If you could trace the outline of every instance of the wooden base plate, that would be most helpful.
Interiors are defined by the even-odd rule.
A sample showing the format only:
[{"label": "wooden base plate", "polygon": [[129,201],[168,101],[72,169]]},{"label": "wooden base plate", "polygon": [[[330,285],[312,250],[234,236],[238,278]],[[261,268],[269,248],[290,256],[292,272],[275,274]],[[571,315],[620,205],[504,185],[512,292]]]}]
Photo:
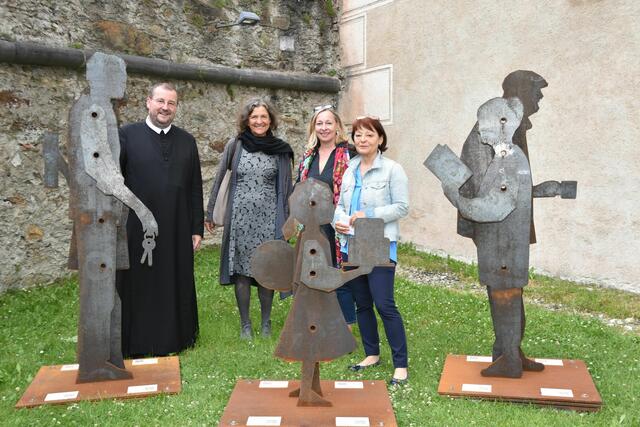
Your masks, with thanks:
[{"label": "wooden base plate", "polygon": [[278,381],[238,380],[219,423],[220,426],[371,426],[389,427],[397,425],[385,381],[320,381],[324,397],[332,403],[332,407],[296,407],[298,398],[289,397],[289,392],[299,387],[299,381]]},{"label": "wooden base plate", "polygon": [[470,356],[449,354],[446,359],[438,389],[438,394],[456,397],[467,397],[525,403],[582,411],[598,411],[602,405],[602,401],[584,362],[579,360],[551,359],[534,359],[546,365],[542,372],[523,372],[523,377],[516,379],[481,376],[480,371],[490,365],[491,356]]},{"label": "wooden base plate", "polygon": [[45,366],[41,368],[15,407],[19,408],[40,406],[46,404],[66,404],[86,400],[97,400],[115,398],[138,398],[165,393],[170,394],[179,393],[181,389],[181,382],[179,360],[176,356],[143,359],[125,360],[125,366],[133,375],[133,379],[76,384],[77,365],[63,365]]}]

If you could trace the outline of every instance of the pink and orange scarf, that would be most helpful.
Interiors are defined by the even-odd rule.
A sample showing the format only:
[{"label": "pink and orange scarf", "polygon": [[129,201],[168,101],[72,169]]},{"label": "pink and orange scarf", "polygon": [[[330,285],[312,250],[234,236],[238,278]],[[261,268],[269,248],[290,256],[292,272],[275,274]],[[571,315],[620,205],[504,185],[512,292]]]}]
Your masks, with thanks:
[{"label": "pink and orange scarf", "polygon": [[[338,202],[341,189],[343,175],[347,168],[350,156],[347,142],[342,142],[336,145],[333,169],[333,202],[335,206]],[[304,152],[302,159],[299,164],[298,179],[301,182],[307,179],[310,167],[317,152],[316,148],[310,148]],[[336,258],[339,266],[341,263],[342,257],[340,249],[340,244],[337,238],[335,240],[336,254]]]}]

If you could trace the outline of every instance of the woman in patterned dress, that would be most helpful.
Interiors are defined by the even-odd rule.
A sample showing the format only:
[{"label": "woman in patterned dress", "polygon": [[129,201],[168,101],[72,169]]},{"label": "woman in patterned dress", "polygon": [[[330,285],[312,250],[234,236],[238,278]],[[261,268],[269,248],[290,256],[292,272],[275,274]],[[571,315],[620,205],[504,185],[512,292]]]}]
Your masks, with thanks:
[{"label": "woman in patterned dress", "polygon": [[[238,134],[226,144],[210,195],[205,226],[212,233],[215,226],[224,226],[221,251],[220,270],[220,285],[234,284],[236,300],[240,315],[241,327],[240,338],[251,339],[253,334],[249,313],[251,289],[252,285],[257,287],[261,310],[261,332],[265,337],[271,334],[270,316],[273,297],[273,291],[260,286],[253,278],[251,271],[251,258],[255,248],[265,241],[283,238],[281,229],[288,216],[288,198],[292,190],[291,171],[293,152],[289,144],[272,135],[278,124],[277,113],[272,105],[264,99],[253,99],[244,106],[238,119]],[[212,217],[218,192],[227,168],[231,170],[228,201],[223,224],[214,224]]]}]

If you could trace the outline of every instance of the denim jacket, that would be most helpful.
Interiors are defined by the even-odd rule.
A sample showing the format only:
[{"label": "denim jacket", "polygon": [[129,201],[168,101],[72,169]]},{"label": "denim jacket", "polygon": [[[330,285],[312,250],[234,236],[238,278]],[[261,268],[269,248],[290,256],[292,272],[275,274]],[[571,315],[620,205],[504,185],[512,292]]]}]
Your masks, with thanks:
[{"label": "denim jacket", "polygon": [[[401,165],[394,161],[383,157],[379,151],[371,168],[362,178],[362,187],[360,201],[360,207],[367,217],[380,218],[385,222],[384,235],[391,241],[398,241],[400,237],[398,220],[407,216],[409,207],[408,186],[408,179]],[[355,185],[355,172],[360,166],[361,157],[357,156],[350,160],[348,169],[344,173],[340,196],[334,215],[333,224],[337,221],[345,223],[349,222],[351,201]],[[338,237],[344,239],[342,235],[338,234]]]}]

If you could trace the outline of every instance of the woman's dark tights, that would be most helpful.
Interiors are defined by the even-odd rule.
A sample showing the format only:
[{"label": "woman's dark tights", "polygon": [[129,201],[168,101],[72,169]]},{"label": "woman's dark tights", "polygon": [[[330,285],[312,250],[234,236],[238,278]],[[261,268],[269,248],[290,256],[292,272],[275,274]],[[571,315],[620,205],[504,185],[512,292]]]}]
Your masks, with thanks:
[{"label": "woman's dark tights", "polygon": [[[242,326],[249,325],[250,323],[250,318],[249,314],[251,289],[254,279],[248,276],[240,275],[236,275],[235,280],[235,294],[240,316]],[[270,318],[274,291],[258,285],[258,293],[261,309],[261,321],[262,325],[270,324]]]}]

